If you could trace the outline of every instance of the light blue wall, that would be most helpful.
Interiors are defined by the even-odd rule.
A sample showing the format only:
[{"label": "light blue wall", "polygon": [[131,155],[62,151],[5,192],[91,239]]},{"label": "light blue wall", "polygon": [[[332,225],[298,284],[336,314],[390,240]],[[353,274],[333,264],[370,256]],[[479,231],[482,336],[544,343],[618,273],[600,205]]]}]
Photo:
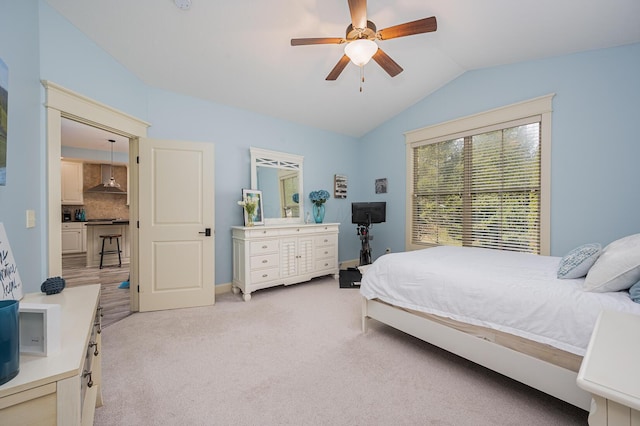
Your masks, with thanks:
[{"label": "light blue wall", "polygon": [[[405,151],[403,132],[447,120],[555,92],[553,121],[552,206],[552,254],[562,254],[579,243],[591,241],[606,243],[623,235],[639,232],[637,213],[640,201],[635,185],[639,177],[637,132],[634,125],[640,115],[640,44],[470,72],[465,74],[359,140],[146,86],[41,0],[0,3],[0,56],[9,66],[9,124],[7,186],[0,187],[0,220],[4,223],[27,291],[37,291],[46,274],[46,155],[42,79],[47,79],[151,123],[149,137],[210,142],[216,144],[216,284],[231,281],[231,251],[230,226],[242,224],[242,212],[236,203],[241,189],[250,186],[249,147],[253,146],[304,155],[304,197],[312,190],[327,189],[331,194],[335,173],[348,175],[348,199],[327,201],[326,222],[342,222],[339,259],[344,260],[358,258],[359,244],[349,217],[351,201],[387,201],[387,223],[373,226],[375,258],[389,246],[394,252],[404,249]],[[374,194],[375,178],[388,178],[388,194]],[[37,228],[25,229],[26,209],[36,209]]]},{"label": "light blue wall", "polygon": [[[39,3],[40,33],[40,78],[51,81],[66,88],[146,121],[148,116],[147,101],[147,87],[137,78],[53,9],[44,0],[20,0],[29,3]],[[114,32],[118,25],[114,22]]]},{"label": "light blue wall", "polygon": [[[155,138],[191,140],[214,143],[216,147],[216,284],[231,282],[231,249],[230,226],[242,224],[242,211],[237,204],[242,189],[250,186],[249,147],[253,146],[304,155],[305,194],[314,189],[332,190],[334,173],[349,175],[356,170],[350,159],[355,157],[357,139],[291,123],[197,99],[148,87],[69,23],[42,0],[25,0],[0,4],[0,55],[10,68],[9,161],[6,187],[0,187],[0,221],[4,222],[27,291],[39,291],[40,283],[47,277],[46,176],[46,147],[42,80],[48,80],[151,123],[148,136]],[[327,203],[326,222],[342,222],[339,259],[357,258],[358,248],[348,222],[349,200],[330,199]],[[25,230],[25,209],[35,209],[39,219],[36,229]]]},{"label": "light blue wall", "polygon": [[[250,146],[303,155],[305,209],[310,210],[308,195],[312,190],[325,189],[332,193],[334,174],[356,175],[358,165],[351,160],[356,157],[357,141],[350,137],[307,127],[249,112],[157,89],[151,89],[149,99],[151,126],[149,130],[149,137],[168,139],[180,139],[215,143],[215,169],[216,283],[225,283],[231,281],[231,226],[243,225],[243,213],[237,202],[241,197],[241,188],[250,188]],[[358,243],[350,222],[350,198],[339,200],[332,198],[327,201],[325,222],[340,222],[339,249],[339,259],[344,260],[357,258],[359,252]]]},{"label": "light blue wall", "polygon": [[388,223],[376,234],[396,251],[404,248],[405,216],[405,154],[404,132],[544,95],[554,93],[552,127],[551,220],[551,254],[560,256],[581,243],[594,242],[606,244],[619,237],[640,232],[640,192],[637,187],[640,180],[640,139],[637,126],[640,111],[640,44],[626,46],[468,72],[362,138],[361,142],[369,168],[362,170],[367,186],[363,189],[373,196],[373,179],[384,174],[389,178],[389,195],[379,198],[388,200]]},{"label": "light blue wall", "polygon": [[[7,179],[6,186],[0,186],[0,220],[4,225],[23,284],[25,292],[39,287],[42,281],[41,267],[46,250],[45,246],[46,236],[42,224],[46,217],[43,205],[45,195],[44,150],[40,120],[41,105],[39,75],[38,14],[37,1],[19,1],[15,2],[3,1],[0,7],[0,57],[7,64],[9,71],[9,81],[7,155]],[[35,228],[26,228],[25,213],[27,209],[35,210],[37,223]]]}]

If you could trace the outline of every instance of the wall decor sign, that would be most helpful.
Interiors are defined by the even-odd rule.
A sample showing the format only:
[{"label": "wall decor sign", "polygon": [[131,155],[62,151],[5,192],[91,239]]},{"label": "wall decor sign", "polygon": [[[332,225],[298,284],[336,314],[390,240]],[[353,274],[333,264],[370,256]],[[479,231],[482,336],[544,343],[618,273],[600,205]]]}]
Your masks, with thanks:
[{"label": "wall decor sign", "polygon": [[8,107],[8,67],[0,57],[0,185],[5,186],[6,184],[6,169],[7,163],[6,159],[7,153],[7,139]]},{"label": "wall decor sign", "polygon": [[347,176],[335,174],[334,177],[334,198],[339,199],[343,199],[347,198]]},{"label": "wall decor sign", "polygon": [[375,180],[375,193],[378,194],[383,193],[387,193],[387,178],[381,178]]},{"label": "wall decor sign", "polygon": [[17,266],[15,263],[3,223],[0,222],[0,300],[20,300],[23,296],[23,289]]}]

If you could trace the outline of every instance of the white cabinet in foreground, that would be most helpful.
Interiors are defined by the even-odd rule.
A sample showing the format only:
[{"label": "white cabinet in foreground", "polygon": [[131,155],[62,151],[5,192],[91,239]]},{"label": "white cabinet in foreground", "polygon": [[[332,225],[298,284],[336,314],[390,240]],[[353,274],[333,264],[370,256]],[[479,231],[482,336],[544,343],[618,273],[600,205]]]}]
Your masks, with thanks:
[{"label": "white cabinet in foreground", "polygon": [[589,344],[578,374],[577,381],[578,386],[592,394],[593,398],[589,419],[589,426],[615,426],[619,425],[632,426],[640,425],[640,383],[633,368],[640,355],[640,341],[637,337],[640,332],[640,315],[606,310],[600,313]]},{"label": "white cabinet in foreground", "polygon": [[0,425],[50,425],[81,426],[93,424],[95,408],[102,405],[101,338],[100,310],[99,306],[100,284],[66,288],[61,293],[48,296],[43,293],[33,293],[25,295],[20,304],[54,304],[60,306],[60,332],[61,340],[59,350],[47,356],[20,354],[20,370],[17,376],[8,382],[0,386]]},{"label": "white cabinet in foreground", "polygon": [[280,285],[288,285],[303,282],[319,276],[332,275],[337,279],[339,273],[338,254],[338,241],[339,223],[309,224],[251,227],[232,227],[233,253],[233,277],[232,290],[236,293],[242,290],[244,301],[250,300],[252,291]]}]

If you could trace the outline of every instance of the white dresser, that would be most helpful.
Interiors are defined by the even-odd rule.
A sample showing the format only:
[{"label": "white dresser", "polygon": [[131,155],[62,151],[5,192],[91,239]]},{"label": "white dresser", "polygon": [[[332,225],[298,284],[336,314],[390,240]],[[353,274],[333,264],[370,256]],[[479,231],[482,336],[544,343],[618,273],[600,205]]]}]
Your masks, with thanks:
[{"label": "white dresser", "polygon": [[61,339],[59,352],[46,356],[20,354],[20,373],[15,378],[0,386],[0,425],[42,425],[87,426],[93,424],[95,408],[102,405],[101,381],[101,325],[100,320],[101,310],[99,306],[100,284],[66,288],[60,293],[48,296],[43,293],[27,293],[19,303],[54,304],[60,305],[60,333]]},{"label": "white dresser", "polygon": [[635,367],[640,355],[640,316],[627,313],[612,311],[601,311],[578,374],[577,381],[578,386],[592,394],[593,398],[589,418],[589,426],[616,426],[620,425],[631,426],[640,426],[640,383]]},{"label": "white dresser", "polygon": [[237,294],[241,290],[245,301],[250,301],[252,291],[280,285],[288,285],[303,282],[319,276],[333,275],[336,280],[339,274],[338,253],[338,241],[339,223],[329,223],[327,224],[305,224],[270,226],[240,227],[232,227],[233,253],[233,276],[232,291]]}]

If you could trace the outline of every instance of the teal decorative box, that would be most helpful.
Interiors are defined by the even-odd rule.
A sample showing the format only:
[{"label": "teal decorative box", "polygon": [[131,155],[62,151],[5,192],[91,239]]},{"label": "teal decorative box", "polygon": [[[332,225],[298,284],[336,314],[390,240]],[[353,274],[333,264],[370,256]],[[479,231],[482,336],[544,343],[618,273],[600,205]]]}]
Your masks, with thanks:
[{"label": "teal decorative box", "polygon": [[14,378],[19,373],[20,351],[19,314],[19,302],[16,300],[0,300],[0,386]]}]

